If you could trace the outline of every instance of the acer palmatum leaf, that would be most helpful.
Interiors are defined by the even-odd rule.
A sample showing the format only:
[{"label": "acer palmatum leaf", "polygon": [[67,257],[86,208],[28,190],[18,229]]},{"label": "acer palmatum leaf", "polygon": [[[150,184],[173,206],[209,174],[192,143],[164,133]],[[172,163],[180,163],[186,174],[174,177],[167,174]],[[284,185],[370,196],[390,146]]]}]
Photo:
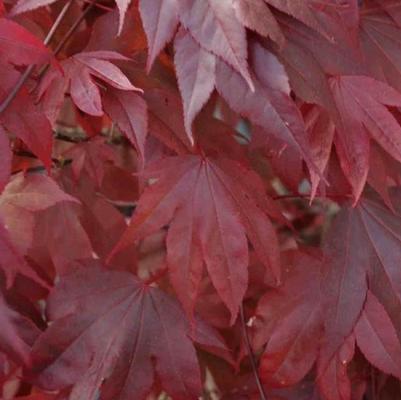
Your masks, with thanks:
[{"label": "acer palmatum leaf", "polygon": [[350,335],[344,342],[327,366],[326,362],[318,359],[317,370],[318,380],[317,378],[317,383],[320,392],[324,400],[346,400],[351,398],[351,382],[347,372],[347,368],[354,355],[355,349],[355,340],[354,335]]},{"label": "acer palmatum leaf", "polygon": [[[81,52],[63,61],[61,64],[65,74],[61,76],[58,70],[51,71],[51,75],[43,81],[40,87],[40,95],[45,96],[48,89],[51,95],[46,99],[45,110],[53,115],[53,109],[58,110],[63,93],[69,87],[72,99],[77,107],[86,113],[95,116],[99,116],[103,115],[103,109],[100,90],[94,78],[99,79],[116,89],[126,91],[142,92],[142,90],[132,85],[121,69],[110,61],[128,61],[127,57],[112,51],[92,51],[88,52]],[[57,86],[51,83],[57,81]]]},{"label": "acer palmatum leaf", "polygon": [[[6,131],[14,134],[25,143],[28,148],[43,162],[48,170],[51,165],[51,157],[53,138],[51,126],[45,115],[34,102],[33,98],[28,92],[27,88],[22,87],[18,92],[12,102],[8,105],[7,109],[0,114],[0,123]],[[0,83],[0,95],[3,99],[9,94],[20,77],[19,73],[10,67],[0,64],[0,71],[1,76]]]},{"label": "acer palmatum leaf", "polygon": [[[48,314],[53,323],[34,345],[33,354],[33,368],[30,373],[41,387],[52,390],[74,385],[69,399],[96,399],[100,389],[100,400],[131,400],[133,392],[138,400],[145,399],[154,385],[156,375],[164,390],[175,399],[197,399],[201,390],[201,378],[194,345],[190,337],[190,326],[179,304],[171,297],[159,289],[147,286],[130,273],[110,271],[88,265],[63,278],[50,296],[48,304]],[[196,320],[194,339],[207,348],[219,351],[227,351],[221,337],[200,320]]]},{"label": "acer palmatum leaf", "polygon": [[350,177],[350,182],[354,189],[356,200],[360,197],[367,177],[369,164],[369,141],[368,134],[375,140],[396,160],[401,161],[401,128],[398,122],[385,106],[401,106],[401,94],[386,84],[365,76],[341,76],[329,79],[336,104],[340,114],[341,121],[337,127],[339,134],[338,140],[341,145],[340,158],[345,173]]},{"label": "acer palmatum leaf", "polygon": [[15,280],[17,273],[29,278],[37,282],[46,288],[47,285],[37,274],[34,269],[32,269],[12,241],[8,230],[8,226],[3,224],[3,223],[0,219],[0,266],[4,273],[6,278],[8,289],[12,286]]},{"label": "acer palmatum leaf", "polygon": [[200,46],[185,29],[181,28],[177,34],[174,42],[175,54],[175,63],[178,82],[183,101],[185,125],[188,134],[192,139],[192,123],[198,113],[208,100],[214,88],[215,82],[215,74],[216,60],[214,55],[200,47]]},{"label": "acer palmatum leaf", "polygon": [[267,293],[260,299],[256,312],[256,319],[253,329],[254,336],[253,341],[256,349],[267,343],[261,358],[259,370],[262,381],[269,387],[284,387],[293,385],[301,380],[310,370],[317,357],[322,329],[322,314],[320,292],[321,268],[321,260],[317,257],[293,250],[283,257],[283,262],[288,270],[287,277],[282,286]]},{"label": "acer palmatum leaf", "polygon": [[274,41],[278,43],[281,48],[285,42],[285,38],[276,19],[264,0],[233,0],[233,6],[238,20],[246,27],[257,32],[258,33],[263,36],[269,37]]},{"label": "acer palmatum leaf", "polygon": [[51,4],[56,2],[58,0],[18,0],[11,10],[10,13],[11,17],[16,15],[34,10],[40,7],[51,5]]},{"label": "acer palmatum leaf", "polygon": [[[253,244],[265,265],[272,270],[276,277],[279,277],[279,260],[276,237],[266,213],[266,209],[260,208],[261,203],[252,193],[252,179],[257,181],[256,175],[248,174],[247,186],[238,178],[231,173],[241,165],[230,160],[207,158],[195,155],[168,158],[150,165],[147,173],[148,177],[158,178],[157,182],[149,186],[140,198],[136,211],[126,232],[117,246],[116,251],[137,240],[143,238],[170,223],[167,239],[167,259],[173,285],[186,311],[191,313],[196,299],[204,263],[218,293],[231,312],[233,323],[238,312],[238,308],[247,286],[248,245],[246,235]],[[264,238],[269,238],[270,247],[267,252],[263,244]]]},{"label": "acer palmatum leaf", "polygon": [[264,0],[265,2],[281,11],[290,15],[299,20],[311,28],[328,38],[326,27],[317,17],[315,13],[314,7],[313,0]]},{"label": "acer palmatum leaf", "polygon": [[[347,208],[341,211],[337,217],[325,240],[325,252],[328,263],[328,269],[323,284],[325,311],[324,317],[325,323],[325,337],[321,353],[321,369],[324,369],[324,360],[329,364],[346,338],[353,330],[360,317],[366,297],[368,287],[383,305],[386,312],[394,325],[398,336],[401,323],[398,311],[401,307],[401,276],[398,266],[398,261],[401,255],[400,236],[401,228],[401,221],[399,214],[395,214],[380,200],[373,196],[362,198],[358,206],[354,208]],[[391,198],[395,205],[400,194],[398,190]],[[386,322],[387,315],[380,317]]]},{"label": "acer palmatum leaf", "polygon": [[119,68],[109,61],[128,61],[128,58],[118,53],[111,51],[91,51],[87,52],[83,52],[73,55],[74,60],[75,60],[89,68],[89,73],[103,80],[112,86],[118,89],[123,90],[143,92],[142,89],[137,88],[131,84],[129,80]]},{"label": "acer palmatum leaf", "polygon": [[28,344],[24,342],[19,331],[18,326],[23,317],[9,307],[6,302],[1,292],[0,295],[0,323],[1,327],[0,336],[0,351],[9,355],[15,362],[29,364],[29,353],[30,349]]},{"label": "acer palmatum leaf", "polygon": [[320,357],[322,370],[326,367],[334,368],[336,363],[333,359],[346,339],[352,332],[361,312],[366,297],[367,287],[366,267],[369,263],[369,254],[366,250],[366,245],[361,247],[360,241],[364,240],[363,228],[358,221],[358,212],[351,209],[344,209],[337,217],[333,223],[325,239],[324,246],[324,253],[327,260],[327,269],[322,284],[325,333]]},{"label": "acer palmatum leaf", "polygon": [[15,175],[13,179],[9,183],[0,197],[0,204],[2,207],[7,206],[22,208],[28,211],[34,212],[43,210],[63,201],[66,201],[78,203],[76,199],[61,190],[61,189],[53,179],[45,175],[32,173],[25,175],[21,174]]},{"label": "acer palmatum leaf", "polygon": [[[81,210],[78,205],[70,202],[61,202],[35,215],[35,227],[32,246],[33,249],[43,249],[40,255],[46,254],[51,261],[52,265],[51,273],[55,270],[59,275],[64,274],[69,272],[74,262],[78,260],[91,258],[94,255],[91,243],[80,219]],[[40,265],[42,259],[35,257],[34,253],[29,256]],[[64,235],[66,231],[70,232],[68,236]]]},{"label": "acer palmatum leaf", "polygon": [[220,57],[227,63],[233,67],[243,78],[251,91],[255,90],[254,84],[249,72],[247,64],[247,46],[245,29],[237,19],[231,0],[177,0],[179,17],[182,24],[202,47]]},{"label": "acer palmatum leaf", "polygon": [[311,189],[311,200],[313,200],[316,194],[320,181],[320,176],[324,175],[324,173],[328,165],[332,148],[335,131],[335,126],[332,120],[328,114],[318,106],[312,106],[304,117],[307,130],[309,144],[313,155],[313,159],[320,173],[320,175],[316,173],[313,169],[309,171],[312,186]]},{"label": "acer palmatum leaf", "polygon": [[[398,55],[400,44],[394,39],[401,33],[401,21],[400,4],[395,4],[393,0],[389,1],[384,0],[377,2],[370,2],[366,12],[361,15],[361,30],[360,28],[361,41],[366,59],[373,77],[388,83],[398,90],[401,89],[400,61]],[[391,13],[398,14],[397,19],[392,18]],[[383,12],[381,8],[382,5],[389,13]],[[385,6],[386,2],[389,7]]]},{"label": "acer palmatum leaf", "polygon": [[148,43],[148,58],[146,66],[148,72],[149,72],[156,58],[167,43],[172,39],[178,24],[178,9],[177,0],[139,0],[139,10],[146,35]]},{"label": "acer palmatum leaf", "polygon": [[[309,168],[319,172],[312,157],[312,154],[308,145],[305,125],[299,110],[289,95],[290,90],[286,73],[283,67],[272,53],[255,42],[251,47],[250,54],[255,71],[254,80],[257,84],[255,91],[251,91],[238,73],[222,61],[217,62],[216,75],[216,88],[234,111],[250,119],[252,123],[264,129],[266,136],[270,133],[298,152],[308,164]],[[267,147],[267,139],[260,135],[255,147]]]},{"label": "acer palmatum leaf", "polygon": [[51,53],[37,37],[20,25],[6,18],[0,18],[0,52],[2,60],[2,63],[10,63],[20,65],[40,64],[50,61]]},{"label": "acer palmatum leaf", "polygon": [[135,148],[139,156],[140,164],[143,164],[145,160],[145,143],[148,131],[148,114],[147,105],[144,99],[139,95],[132,91],[124,91],[112,89],[108,89],[103,95],[102,99],[105,112],[125,135]]},{"label": "acer palmatum leaf", "polygon": [[394,327],[384,308],[372,293],[368,291],[365,305],[362,313],[355,327],[355,336],[358,346],[369,361],[387,374],[392,374],[400,379],[401,375],[401,345]]},{"label": "acer palmatum leaf", "polygon": [[[191,152],[192,142],[185,130],[185,126],[182,108],[182,104],[179,93],[166,88],[147,89],[143,96],[147,102],[149,117],[149,132],[164,144],[168,148],[179,154],[186,154]],[[174,108],[174,112],[172,114],[170,106]]]},{"label": "acer palmatum leaf", "polygon": [[53,179],[41,174],[29,174],[25,176],[22,174],[18,174],[10,181],[3,192],[0,197],[0,214],[8,228],[8,232],[14,244],[21,254],[25,254],[31,245],[35,222],[35,213],[49,208],[60,202],[78,202],[73,197],[62,191]]},{"label": "acer palmatum leaf", "polygon": [[9,140],[6,133],[0,125],[0,194],[8,182],[11,174],[11,164],[13,155],[10,147]]},{"label": "acer palmatum leaf", "polygon": [[104,174],[104,169],[108,162],[112,162],[116,161],[116,155],[111,147],[105,143],[105,139],[101,137],[94,137],[93,139],[76,144],[63,153],[63,157],[67,159],[71,158],[73,162],[71,166],[74,178],[78,181],[83,171],[85,171],[99,187],[101,186]]}]

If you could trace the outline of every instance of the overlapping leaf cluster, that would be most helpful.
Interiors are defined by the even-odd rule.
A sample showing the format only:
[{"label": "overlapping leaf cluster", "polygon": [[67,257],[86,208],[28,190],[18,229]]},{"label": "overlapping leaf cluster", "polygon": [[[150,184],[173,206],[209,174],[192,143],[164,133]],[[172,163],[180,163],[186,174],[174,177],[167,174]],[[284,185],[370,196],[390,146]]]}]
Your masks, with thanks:
[{"label": "overlapping leaf cluster", "polygon": [[0,399],[140,400],[145,399],[214,399],[381,400],[401,398],[401,5],[398,0],[6,0],[0,4]]}]

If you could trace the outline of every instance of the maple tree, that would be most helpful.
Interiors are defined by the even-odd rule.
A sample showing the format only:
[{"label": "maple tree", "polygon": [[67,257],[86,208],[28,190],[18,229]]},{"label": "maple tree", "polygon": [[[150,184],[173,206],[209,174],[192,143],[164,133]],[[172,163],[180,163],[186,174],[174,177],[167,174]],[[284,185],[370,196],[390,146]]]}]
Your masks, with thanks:
[{"label": "maple tree", "polygon": [[387,400],[401,397],[401,1],[391,0],[0,0],[0,399],[5,400],[160,400],[164,399],[289,400]]}]

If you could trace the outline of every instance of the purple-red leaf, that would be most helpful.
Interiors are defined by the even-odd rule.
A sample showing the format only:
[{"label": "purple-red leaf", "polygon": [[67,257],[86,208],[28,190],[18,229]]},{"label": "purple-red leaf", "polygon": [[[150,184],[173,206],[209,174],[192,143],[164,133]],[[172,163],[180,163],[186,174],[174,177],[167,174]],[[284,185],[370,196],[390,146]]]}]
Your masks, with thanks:
[{"label": "purple-red leaf", "polygon": [[[218,293],[229,309],[234,320],[247,286],[248,247],[246,233],[264,262],[279,277],[277,239],[260,201],[252,192],[252,179],[256,180],[255,175],[250,174],[249,186],[245,185],[231,173],[240,167],[230,160],[217,160],[190,155],[165,159],[152,165],[147,176],[159,179],[147,188],[141,198],[129,227],[118,246],[119,249],[158,230],[170,222],[170,226],[167,238],[167,257],[173,285],[186,310],[191,313],[196,298],[204,262]],[[270,249],[267,255],[263,244],[263,238],[269,238]]]},{"label": "purple-red leaf", "polygon": [[178,24],[178,11],[177,0],[139,0],[139,9],[148,42],[148,51],[147,70],[149,72],[157,56],[167,43],[172,39]]},{"label": "purple-red leaf", "polygon": [[183,99],[185,126],[191,141],[193,141],[192,134],[192,123],[198,113],[210,97],[215,85],[215,69],[216,63],[215,56],[211,53],[201,48],[188,32],[182,28],[177,35],[174,43],[175,51],[175,58],[174,58],[180,91]]},{"label": "purple-red leaf", "polygon": [[142,97],[136,93],[131,91],[130,92],[111,89],[103,94],[103,103],[105,112],[126,136],[135,148],[142,163],[144,162],[145,156],[145,143],[148,130],[148,122],[147,107],[146,103]]},{"label": "purple-red leaf", "polygon": [[255,31],[263,36],[268,36],[282,47],[284,45],[285,39],[280,27],[273,14],[267,6],[264,0],[234,0],[233,4],[237,18],[246,27]]},{"label": "purple-red leaf", "polygon": [[[182,310],[176,301],[160,290],[145,285],[130,273],[109,271],[95,267],[86,266],[62,279],[50,297],[48,304],[48,314],[53,323],[35,344],[33,351],[33,374],[41,387],[52,390],[56,390],[73,385],[70,400],[86,399],[91,400],[98,398],[98,389],[102,400],[128,400],[134,392],[137,400],[145,399],[153,387],[156,375],[164,390],[173,398],[182,400],[197,399],[201,390],[200,373],[194,346],[189,337],[190,326]],[[200,341],[203,346],[226,352],[224,343],[212,329],[204,327],[204,322],[197,320],[201,330]]]},{"label": "purple-red leaf", "polygon": [[50,60],[51,54],[50,52],[38,38],[21,26],[10,20],[4,18],[0,18],[0,51],[2,63],[7,62],[19,65],[39,64]]},{"label": "purple-red leaf", "polygon": [[341,76],[329,79],[337,107],[340,113],[341,125],[337,127],[339,131],[340,157],[344,171],[348,177],[353,187],[356,200],[360,197],[367,177],[369,164],[369,135],[381,145],[396,160],[401,161],[401,128],[398,122],[385,106],[401,106],[401,94],[386,84],[365,76]]},{"label": "purple-red leaf", "polygon": [[355,336],[358,346],[369,361],[378,368],[388,374],[391,374],[401,379],[401,346],[394,327],[384,308],[372,293],[368,291],[366,302],[362,313],[355,327]]},{"label": "purple-red leaf", "polygon": [[290,386],[300,381],[310,370],[318,354],[319,341],[322,329],[321,307],[319,283],[321,278],[320,264],[321,260],[303,253],[294,251],[286,254],[283,260],[288,270],[288,277],[283,286],[268,293],[260,299],[256,313],[254,344],[257,348],[267,342],[265,349],[260,362],[260,375],[265,384],[271,387]]},{"label": "purple-red leaf", "polygon": [[245,80],[251,91],[255,90],[253,82],[248,70],[247,61],[247,51],[246,34],[245,30],[238,20],[231,1],[227,0],[178,0],[179,8],[179,14],[181,22],[184,26],[199,43],[202,47],[220,57],[227,63],[233,67]]}]

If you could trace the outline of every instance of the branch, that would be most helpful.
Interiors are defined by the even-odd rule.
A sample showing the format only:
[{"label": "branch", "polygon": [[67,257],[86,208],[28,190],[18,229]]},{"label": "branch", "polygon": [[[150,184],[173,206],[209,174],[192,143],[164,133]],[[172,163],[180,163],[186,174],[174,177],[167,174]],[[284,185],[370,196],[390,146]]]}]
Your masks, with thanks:
[{"label": "branch", "polygon": [[[17,82],[13,89],[4,100],[0,105],[0,114],[6,110],[18,93],[21,88],[27,80],[31,74],[35,67],[34,65],[29,65],[26,69]],[[62,20],[72,4],[73,0],[70,0],[63,8],[51,28],[43,42],[46,47],[50,41],[51,41],[54,35]]]},{"label": "branch", "polygon": [[250,342],[249,336],[248,332],[244,313],[243,304],[241,304],[240,307],[240,316],[243,333],[245,343],[250,361],[257,386],[259,391],[260,397],[261,400],[267,400],[267,397],[262,384],[261,383],[258,373],[255,359]]},{"label": "branch", "polygon": [[[272,199],[275,200],[296,199],[300,200],[301,199],[310,199],[311,194],[303,194],[300,193],[296,194],[292,194],[278,195],[272,196]],[[332,198],[336,199],[334,198],[343,199],[352,198],[353,196],[349,194],[331,194],[333,195],[323,196],[315,196],[315,198],[323,199],[325,200],[329,200]]]}]

